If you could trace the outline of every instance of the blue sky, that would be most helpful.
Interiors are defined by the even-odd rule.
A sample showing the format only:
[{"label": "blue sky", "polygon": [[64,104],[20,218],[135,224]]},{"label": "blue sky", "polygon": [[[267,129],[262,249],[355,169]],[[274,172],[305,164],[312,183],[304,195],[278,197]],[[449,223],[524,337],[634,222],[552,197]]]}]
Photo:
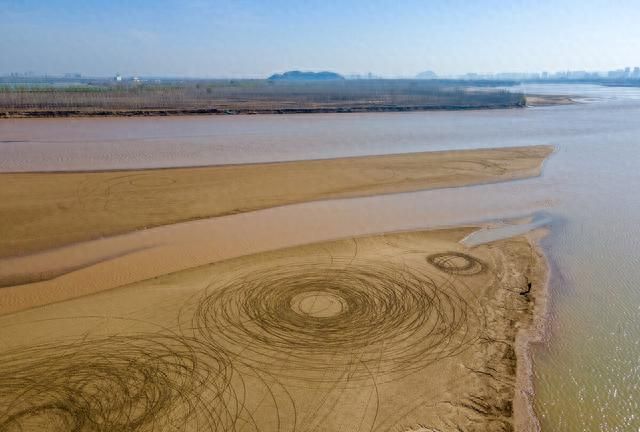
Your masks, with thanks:
[{"label": "blue sky", "polygon": [[115,74],[211,77],[258,77],[290,69],[333,70],[346,74],[371,72],[388,76],[410,76],[424,70],[432,70],[440,74],[514,71],[603,70],[640,65],[640,0],[514,0],[437,0],[303,1],[275,0],[271,1],[139,0],[0,0],[0,73],[32,71],[50,73],[79,72],[88,75],[111,75]]}]

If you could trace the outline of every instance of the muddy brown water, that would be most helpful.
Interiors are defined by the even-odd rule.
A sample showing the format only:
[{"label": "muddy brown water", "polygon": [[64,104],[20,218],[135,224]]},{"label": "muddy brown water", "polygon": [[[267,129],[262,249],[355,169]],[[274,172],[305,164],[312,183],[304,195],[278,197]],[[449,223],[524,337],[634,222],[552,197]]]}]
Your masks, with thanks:
[{"label": "muddy brown water", "polygon": [[[110,169],[200,165],[317,158],[465,148],[549,144],[558,147],[539,178],[508,183],[291,206],[302,227],[326,227],[326,220],[342,222],[340,229],[315,233],[314,240],[351,231],[365,232],[437,226],[490,219],[520,216],[544,209],[550,220],[550,234],[542,241],[552,265],[547,341],[534,349],[536,410],[545,431],[627,431],[640,429],[640,291],[637,286],[640,279],[640,201],[636,192],[640,189],[640,90],[589,86],[538,86],[527,89],[533,93],[580,94],[579,105],[497,111],[318,115],[96,119],[4,120],[0,122],[0,171]],[[288,213],[285,206],[274,213]],[[291,243],[301,241],[292,233]]]}]

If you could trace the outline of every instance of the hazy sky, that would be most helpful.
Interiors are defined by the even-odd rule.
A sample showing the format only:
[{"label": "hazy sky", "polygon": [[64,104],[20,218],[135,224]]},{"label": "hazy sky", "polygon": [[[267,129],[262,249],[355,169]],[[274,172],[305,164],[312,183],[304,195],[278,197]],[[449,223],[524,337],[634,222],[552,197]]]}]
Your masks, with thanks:
[{"label": "hazy sky", "polygon": [[333,70],[346,74],[372,72],[388,76],[413,75],[427,69],[441,74],[511,71],[603,70],[640,65],[640,0],[419,0],[359,1],[219,0],[0,0],[0,74],[29,71],[49,73],[79,72],[88,75],[149,75],[210,77],[261,76],[290,69]]}]

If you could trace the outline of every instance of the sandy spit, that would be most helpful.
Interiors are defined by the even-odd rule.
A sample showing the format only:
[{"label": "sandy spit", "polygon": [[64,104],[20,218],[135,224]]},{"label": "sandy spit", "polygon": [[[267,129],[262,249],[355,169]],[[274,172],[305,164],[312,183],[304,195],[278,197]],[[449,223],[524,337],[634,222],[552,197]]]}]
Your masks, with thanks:
[{"label": "sandy spit", "polygon": [[542,107],[546,106],[569,105],[574,104],[577,102],[570,97],[566,96],[550,95],[526,95],[525,98],[527,107]]},{"label": "sandy spit", "polygon": [[98,172],[52,173],[0,173],[0,258],[21,255],[82,241],[115,235],[141,229],[191,220],[239,213],[288,204],[319,200],[384,194],[486,183],[531,177],[539,174],[544,160],[554,149],[550,146],[523,147],[418,153],[291,162],[188,168]]}]

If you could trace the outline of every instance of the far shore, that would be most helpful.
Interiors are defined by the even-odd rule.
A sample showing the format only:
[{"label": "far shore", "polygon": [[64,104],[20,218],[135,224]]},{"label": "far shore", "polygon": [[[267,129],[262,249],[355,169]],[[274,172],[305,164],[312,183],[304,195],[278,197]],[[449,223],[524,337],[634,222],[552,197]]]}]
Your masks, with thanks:
[{"label": "far shore", "polygon": [[0,87],[0,118],[40,117],[119,116],[216,115],[339,113],[392,112],[517,108],[526,107],[525,97],[522,93],[512,92],[495,86],[509,83],[496,83],[492,86],[484,82],[427,80],[365,80],[318,82],[313,81],[223,80],[173,84],[125,83],[98,83],[75,86],[55,87],[51,86],[37,87],[22,86]]},{"label": "far shore", "polygon": [[289,114],[355,113],[396,112],[443,111],[456,111],[523,108],[523,105],[498,104],[494,105],[474,106],[384,106],[373,105],[369,106],[339,107],[310,107],[288,108],[249,108],[227,109],[210,108],[176,109],[124,109],[102,110],[78,109],[52,110],[28,110],[0,112],[0,118],[57,118],[80,117],[139,117],[162,116],[209,115],[266,115]]},{"label": "far shore", "polygon": [[576,103],[571,97],[556,95],[525,95],[525,103],[512,104],[514,103],[478,105],[369,105],[343,106],[293,107],[270,108],[266,107],[210,108],[160,108],[138,109],[90,109],[86,108],[68,109],[42,109],[4,110],[0,109],[0,119],[31,118],[59,118],[82,117],[149,117],[207,115],[275,115],[284,114],[363,113],[447,111],[492,110],[499,109],[515,109],[531,107],[566,105]]}]

